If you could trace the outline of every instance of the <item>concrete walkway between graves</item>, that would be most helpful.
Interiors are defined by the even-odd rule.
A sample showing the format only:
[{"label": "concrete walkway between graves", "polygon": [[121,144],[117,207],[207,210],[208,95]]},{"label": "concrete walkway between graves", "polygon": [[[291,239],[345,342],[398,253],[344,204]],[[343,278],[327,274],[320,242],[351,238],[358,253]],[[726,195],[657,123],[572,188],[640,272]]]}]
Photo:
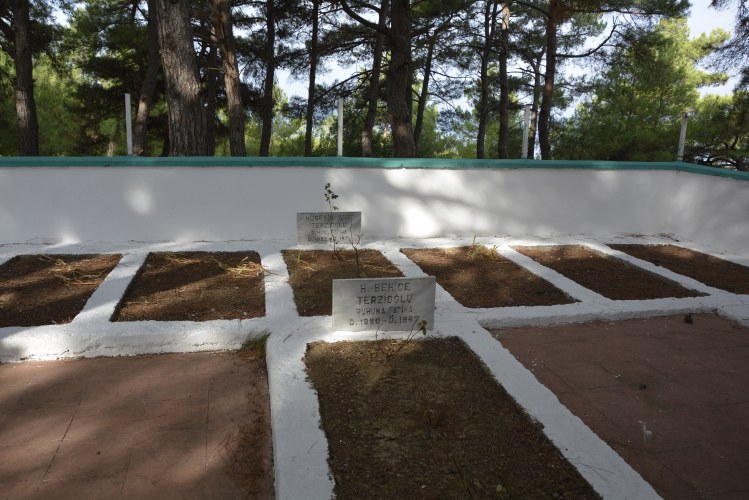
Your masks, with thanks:
[{"label": "concrete walkway between graves", "polygon": [[[294,247],[290,241],[218,242],[76,246],[56,250],[62,252],[118,251],[127,254],[70,325],[0,329],[0,345],[17,360],[82,356],[88,359],[0,364],[0,498],[240,498],[235,481],[225,471],[224,443],[247,412],[246,392],[237,390],[249,377],[228,352],[131,356],[143,353],[235,349],[250,335],[270,330],[267,352],[269,398],[272,410],[273,468],[266,491],[255,498],[326,499],[333,493],[326,436],[320,424],[317,396],[305,378],[303,357],[308,342],[374,339],[374,333],[331,332],[331,317],[297,317],[281,249]],[[624,385],[642,396],[663,394],[655,381],[659,375],[669,391],[676,361],[704,371],[689,371],[688,397],[699,390],[712,397],[674,410],[695,426],[679,435],[692,444],[686,454],[676,457],[674,441],[665,441],[674,419],[642,417],[625,399],[610,402],[637,422],[633,431],[612,423],[628,443],[659,446],[651,461],[670,460],[669,474],[680,477],[677,493],[714,494],[716,498],[741,498],[749,487],[740,474],[727,490],[716,487],[725,471],[702,461],[706,456],[740,466],[747,464],[745,436],[729,449],[709,442],[708,423],[690,420],[690,409],[705,404],[723,418],[735,418],[746,437],[749,403],[746,399],[747,372],[741,363],[723,364],[727,353],[746,352],[745,331],[721,347],[707,334],[688,344],[660,339],[653,346],[661,362],[637,363],[638,347],[626,346],[628,357],[610,365],[574,355],[557,366],[546,360],[549,383],[502,339],[498,342],[489,330],[661,316],[719,312],[723,316],[749,325],[749,297],[722,292],[631,258],[638,265],[706,294],[700,297],[638,301],[607,301],[564,278],[523,259],[507,248],[514,239],[488,239],[479,243],[498,244],[501,251],[579,300],[569,305],[469,310],[458,303],[443,288],[437,287],[434,336],[456,336],[465,341],[512,397],[541,425],[554,444],[604,498],[659,498],[641,470],[647,461],[629,465],[585,417],[584,400],[595,406],[592,396],[607,397],[606,387],[618,384],[623,369],[652,368],[652,372],[638,372]],[[266,317],[240,321],[115,323],[108,321],[119,298],[149,251],[197,250],[258,250],[266,270]],[[380,251],[408,277],[425,276],[422,270],[398,251],[405,246],[446,246],[466,243],[448,239],[374,242],[366,246]],[[580,339],[572,334],[568,342],[538,341],[539,349],[574,353]],[[682,488],[683,478],[699,471],[714,473],[709,486]],[[724,372],[725,388],[704,384],[701,373]],[[556,393],[561,384],[555,377],[568,384],[578,376],[583,392]],[[611,252],[595,239],[571,239]],[[600,353],[623,348],[617,343],[600,347]],[[33,248],[5,249],[6,253],[29,253]],[[711,323],[696,316],[694,330]],[[596,419],[610,418],[597,406]],[[727,445],[732,436],[719,436]],[[117,358],[96,358],[102,356],[131,355]],[[746,257],[736,259],[747,266]]]}]

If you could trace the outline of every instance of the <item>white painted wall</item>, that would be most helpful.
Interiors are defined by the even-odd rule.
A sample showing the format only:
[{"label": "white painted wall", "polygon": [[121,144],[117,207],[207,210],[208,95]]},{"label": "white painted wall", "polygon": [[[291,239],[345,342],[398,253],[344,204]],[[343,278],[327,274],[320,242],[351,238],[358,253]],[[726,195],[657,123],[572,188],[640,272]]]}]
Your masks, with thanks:
[{"label": "white painted wall", "polygon": [[362,210],[364,240],[400,237],[523,235],[545,236],[671,233],[676,237],[742,255],[749,251],[749,181],[673,171],[644,170],[509,169],[419,169],[280,167],[0,167],[0,245],[36,241],[85,242],[243,240],[296,237],[295,213],[327,210],[322,187],[330,181],[341,210]]}]

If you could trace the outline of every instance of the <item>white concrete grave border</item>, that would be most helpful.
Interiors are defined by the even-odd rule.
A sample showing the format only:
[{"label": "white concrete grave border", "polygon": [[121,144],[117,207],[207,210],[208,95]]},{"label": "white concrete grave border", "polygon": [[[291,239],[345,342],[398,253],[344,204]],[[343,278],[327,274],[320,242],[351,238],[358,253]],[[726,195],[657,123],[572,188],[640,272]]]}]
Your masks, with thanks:
[{"label": "white concrete grave border", "polygon": [[[0,245],[0,263],[20,254],[123,253],[122,260],[92,296],[81,313],[70,324],[27,328],[0,328],[0,361],[17,361],[24,358],[39,359],[227,349],[237,349],[246,338],[270,330],[267,353],[272,420],[276,494],[278,499],[323,499],[332,497],[334,484],[327,464],[327,440],[322,430],[316,394],[306,378],[303,360],[307,344],[314,341],[373,340],[373,332],[331,333],[331,317],[298,317],[281,250],[295,247],[293,240],[265,240],[216,242],[41,245]],[[456,302],[441,286],[437,285],[434,337],[459,336],[479,356],[499,382],[533,418],[542,423],[546,434],[603,498],[658,498],[654,490],[619,456],[574,415],[484,328],[539,325],[713,311],[749,326],[749,295],[733,295],[612,250],[604,243],[672,243],[708,253],[748,266],[749,257],[719,253],[703,246],[674,241],[666,237],[645,237],[607,235],[598,237],[578,236],[548,238],[477,238],[477,244],[496,245],[504,255],[555,285],[581,302],[559,306],[468,309]],[[258,251],[265,269],[266,317],[245,320],[197,322],[109,322],[114,308],[149,251]],[[704,297],[634,301],[607,300],[514,251],[511,245],[584,244],[708,294]],[[399,251],[404,247],[420,248],[469,245],[471,241],[437,238],[380,240],[362,246],[382,251],[407,277],[425,276],[422,270]]]}]

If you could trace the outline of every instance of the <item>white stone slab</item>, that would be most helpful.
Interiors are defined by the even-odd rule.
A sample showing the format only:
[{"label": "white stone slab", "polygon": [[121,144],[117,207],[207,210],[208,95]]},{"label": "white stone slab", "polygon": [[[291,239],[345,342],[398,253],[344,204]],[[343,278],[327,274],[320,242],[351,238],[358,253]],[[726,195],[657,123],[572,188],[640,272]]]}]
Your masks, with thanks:
[{"label": "white stone slab", "polygon": [[417,323],[426,321],[428,330],[434,329],[434,316],[436,279],[432,277],[419,277],[417,278],[382,278],[333,280],[333,331],[366,331],[370,330],[391,331],[407,331],[418,329]]},{"label": "white stone slab", "polygon": [[361,234],[361,212],[323,212],[297,213],[297,245],[332,244],[334,239],[336,243],[343,245],[353,238],[354,243],[358,243],[358,239]]}]

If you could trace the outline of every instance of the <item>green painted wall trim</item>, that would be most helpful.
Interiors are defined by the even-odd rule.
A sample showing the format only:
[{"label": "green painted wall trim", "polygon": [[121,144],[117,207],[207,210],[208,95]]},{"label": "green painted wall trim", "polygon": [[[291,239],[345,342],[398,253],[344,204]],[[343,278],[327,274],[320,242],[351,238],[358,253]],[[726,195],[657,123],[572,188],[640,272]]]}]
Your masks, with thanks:
[{"label": "green painted wall trim", "polygon": [[470,169],[569,169],[592,170],[651,170],[683,172],[749,181],[749,173],[690,164],[683,162],[632,162],[549,160],[471,160],[425,159],[313,157],[165,157],[0,157],[0,168],[17,167],[290,167],[345,168]]}]

